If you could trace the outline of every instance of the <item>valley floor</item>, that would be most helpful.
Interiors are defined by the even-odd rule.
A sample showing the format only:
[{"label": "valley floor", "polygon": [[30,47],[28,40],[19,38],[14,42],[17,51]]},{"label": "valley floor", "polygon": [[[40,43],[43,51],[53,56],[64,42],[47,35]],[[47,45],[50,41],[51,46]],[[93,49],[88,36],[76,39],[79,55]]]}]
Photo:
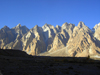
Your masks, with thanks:
[{"label": "valley floor", "polygon": [[68,58],[64,57],[46,57],[36,56],[29,58],[25,58],[21,57],[23,58],[16,57],[16,58],[14,57],[0,56],[0,69],[2,74],[5,75],[43,75],[41,74],[46,75],[100,75],[100,61],[92,60],[91,60],[87,58],[74,58],[66,57]]}]

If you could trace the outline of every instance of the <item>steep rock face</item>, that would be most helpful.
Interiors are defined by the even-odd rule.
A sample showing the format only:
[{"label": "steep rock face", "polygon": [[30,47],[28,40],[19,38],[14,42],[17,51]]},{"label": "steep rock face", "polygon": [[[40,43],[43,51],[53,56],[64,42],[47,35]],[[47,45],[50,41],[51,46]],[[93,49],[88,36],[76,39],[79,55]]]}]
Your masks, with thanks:
[{"label": "steep rock face", "polygon": [[54,26],[47,24],[46,24],[43,26],[42,27],[46,40],[49,38],[54,37],[57,32],[55,28],[54,27]]},{"label": "steep rock face", "polygon": [[95,31],[94,35],[95,39],[95,43],[97,47],[98,46],[100,49],[100,26],[98,26],[98,27]]},{"label": "steep rock face", "polygon": [[[18,49],[22,50],[22,44],[21,40],[22,36],[28,32],[29,30],[27,27],[23,26],[20,25],[22,24],[18,24],[17,26],[11,29],[6,26],[1,29],[0,32],[1,37],[0,38],[1,46],[0,44],[1,48],[6,49]],[[3,35],[3,36],[2,37],[2,35]]]},{"label": "steep rock face", "polygon": [[57,24],[55,28],[57,32],[61,32],[61,27],[58,25]]},{"label": "steep rock face", "polygon": [[100,42],[100,26],[97,26],[99,27],[95,30],[94,37],[97,38]]},{"label": "steep rock face", "polygon": [[52,48],[52,44],[55,36],[57,32],[57,31],[54,26],[47,24],[46,24],[42,27],[43,31],[44,37],[46,45],[46,47],[47,51],[51,49]]},{"label": "steep rock face", "polygon": [[[64,23],[61,28],[60,26],[57,25],[55,28],[53,26],[52,29],[54,31],[53,35],[54,33],[54,36],[48,39],[47,45],[48,43],[47,50],[47,51],[51,52],[56,51],[54,50],[60,49],[66,46],[66,44],[68,41],[68,40],[72,34],[73,32],[73,28],[76,26],[73,24]],[[49,50],[50,50],[51,51],[49,51]]]},{"label": "steep rock face", "polygon": [[56,34],[56,37],[55,35],[52,45],[52,49],[48,52],[54,51],[58,49],[60,49],[66,46],[66,44],[68,41],[69,37],[68,33],[64,30],[63,29],[60,33]]},{"label": "steep rock face", "polygon": [[23,35],[29,31],[29,29],[25,26],[21,26],[20,22],[16,27],[12,28],[12,32],[13,30],[15,34],[19,34]]},{"label": "steep rock face", "polygon": [[68,31],[69,36],[71,36],[73,32],[73,30],[75,26],[75,25],[70,23],[68,24],[67,22],[62,25],[62,30],[66,30],[67,33]]},{"label": "steep rock face", "polygon": [[5,26],[1,29],[0,30],[0,48],[5,48],[6,44],[7,44],[15,40],[15,36],[14,35],[10,29],[9,27]]},{"label": "steep rock face", "polygon": [[79,22],[78,26],[74,28],[72,37],[70,38],[67,44],[67,48],[70,55],[70,56],[81,57],[85,57],[89,55],[95,54],[99,54],[98,53],[100,50],[100,49],[96,49],[99,48],[95,46],[95,42],[94,41],[96,40],[94,40],[92,31],[82,22]]},{"label": "steep rock face", "polygon": [[42,28],[41,28],[36,25],[34,28],[30,29],[30,30],[26,35],[25,33],[25,37],[24,35],[21,40],[22,40],[23,44],[23,51],[27,51],[26,52],[31,55],[36,55],[40,53],[45,51],[46,49],[46,47],[43,34]]},{"label": "steep rock face", "polygon": [[100,23],[99,23],[95,25],[92,30],[96,31],[96,30],[100,25]]}]

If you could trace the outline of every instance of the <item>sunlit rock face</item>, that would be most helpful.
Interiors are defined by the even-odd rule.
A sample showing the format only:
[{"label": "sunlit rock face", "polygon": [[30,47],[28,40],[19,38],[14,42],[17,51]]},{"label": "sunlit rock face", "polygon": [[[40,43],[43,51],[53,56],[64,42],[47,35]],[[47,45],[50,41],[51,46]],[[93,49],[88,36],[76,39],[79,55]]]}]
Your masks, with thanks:
[{"label": "sunlit rock face", "polygon": [[15,37],[13,33],[10,29],[9,27],[5,26],[1,29],[0,30],[0,48],[5,48],[6,45],[15,40]]},{"label": "sunlit rock face", "polygon": [[94,37],[98,39],[100,42],[100,22],[97,26],[96,24],[94,28],[95,30]]},{"label": "sunlit rock face", "polygon": [[70,37],[72,35],[74,27],[75,27],[75,25],[70,23],[68,24],[67,22],[62,25],[62,29],[66,31],[69,35]]},{"label": "sunlit rock face", "polygon": [[96,31],[96,30],[100,25],[100,23],[96,24],[92,29],[92,30]]},{"label": "sunlit rock face", "polygon": [[[37,25],[36,25],[31,29],[30,30],[25,26],[21,26],[21,24],[19,24],[16,26],[10,29],[9,27],[5,26],[1,29],[0,30],[0,48],[7,49],[18,49],[26,52],[27,54],[32,55],[37,55],[59,56],[66,56],[83,57],[87,57],[89,55],[96,55],[100,54],[100,23],[94,26],[95,27],[92,30],[90,29],[81,21],[81,23],[80,21],[76,27],[74,24],[73,24],[65,22],[62,26],[56,25],[56,27],[53,27],[55,26],[49,24],[45,24],[41,27],[40,27]],[[94,32],[93,30],[94,29]]]},{"label": "sunlit rock face", "polygon": [[74,28],[72,36],[69,40],[67,44],[67,47],[69,48],[67,48],[70,55],[70,56],[81,57],[85,57],[89,55],[98,54],[100,54],[98,52],[100,51],[99,47],[97,47],[95,43],[96,43],[94,38],[93,33],[83,22],[79,22],[78,26],[77,26]]},{"label": "sunlit rock face", "polygon": [[9,49],[18,49],[22,50],[22,46],[21,42],[22,44],[21,40],[22,36],[28,32],[30,30],[25,26],[21,26],[21,24],[18,24],[17,26],[11,29],[9,27],[5,26],[1,29],[0,30],[0,37],[1,35],[0,40],[0,48]]},{"label": "sunlit rock face", "polygon": [[37,25],[31,29],[30,30],[30,31],[25,34],[22,38],[21,41],[22,39],[23,45],[23,51],[25,51],[29,54],[32,55],[36,55],[40,53],[45,51],[46,50],[46,46],[44,37],[42,28],[37,26]]}]

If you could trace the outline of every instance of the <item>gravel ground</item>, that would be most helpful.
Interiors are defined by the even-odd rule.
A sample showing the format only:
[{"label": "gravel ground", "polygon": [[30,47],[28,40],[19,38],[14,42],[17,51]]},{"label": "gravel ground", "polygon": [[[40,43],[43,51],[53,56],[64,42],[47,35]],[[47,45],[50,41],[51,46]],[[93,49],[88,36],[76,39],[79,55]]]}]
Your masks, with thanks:
[{"label": "gravel ground", "polygon": [[100,62],[95,60],[90,60],[86,58],[83,59],[79,58],[67,58],[63,57],[61,58],[57,57],[59,58],[51,57],[39,57],[27,58],[7,57],[7,56],[5,57],[1,56],[0,59],[0,70],[3,75],[42,75],[40,74],[47,75],[62,75],[60,74],[67,75],[91,75],[89,74],[94,75],[100,75]]}]

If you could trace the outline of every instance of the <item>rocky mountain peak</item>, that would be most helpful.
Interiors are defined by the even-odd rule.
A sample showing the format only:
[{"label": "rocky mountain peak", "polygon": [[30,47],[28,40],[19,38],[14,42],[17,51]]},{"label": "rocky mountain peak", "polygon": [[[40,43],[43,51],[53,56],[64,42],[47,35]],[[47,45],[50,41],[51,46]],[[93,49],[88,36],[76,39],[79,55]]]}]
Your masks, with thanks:
[{"label": "rocky mountain peak", "polygon": [[95,30],[94,37],[96,37],[99,41],[100,39],[100,26],[98,26]]},{"label": "rocky mountain peak", "polygon": [[17,29],[22,27],[20,23],[18,25],[12,28],[12,29],[16,29],[17,27]]},{"label": "rocky mountain peak", "polygon": [[10,28],[8,26],[4,26],[1,30],[8,31]]},{"label": "rocky mountain peak", "polygon": [[87,32],[91,32],[90,28],[85,25],[84,22],[79,22],[77,27],[80,31],[80,29]]},{"label": "rocky mountain peak", "polygon": [[56,28],[61,27],[58,25],[56,25]]},{"label": "rocky mountain peak", "polygon": [[36,26],[31,29],[34,31],[39,31],[43,29],[37,25],[34,25]]},{"label": "rocky mountain peak", "polygon": [[81,28],[85,26],[84,22],[81,21],[78,23],[78,27]]},{"label": "rocky mountain peak", "polygon": [[62,28],[66,28],[67,25],[68,27],[68,23],[66,21],[62,26]]},{"label": "rocky mountain peak", "polygon": [[37,29],[38,27],[38,25],[34,25],[36,26],[33,28]]},{"label": "rocky mountain peak", "polygon": [[9,27],[5,25],[3,28],[6,29],[11,29]]},{"label": "rocky mountain peak", "polygon": [[46,24],[43,26],[42,27],[43,32],[45,32],[47,36],[47,34],[50,36],[55,33],[56,33],[55,27],[54,26],[49,24]]},{"label": "rocky mountain peak", "polygon": [[100,29],[100,25],[98,25],[98,28],[97,26],[96,31],[99,31]]},{"label": "rocky mountain peak", "polygon": [[55,28],[60,29],[62,28],[58,25],[57,24]]},{"label": "rocky mountain peak", "polygon": [[46,24],[45,22],[44,26],[48,26],[47,22]]},{"label": "rocky mountain peak", "polygon": [[20,23],[16,26],[17,28],[21,27],[21,25]]},{"label": "rocky mountain peak", "polygon": [[100,25],[100,23],[99,23],[95,25],[92,30],[96,31],[96,30]]},{"label": "rocky mountain peak", "polygon": [[38,32],[42,31],[42,28],[37,25],[36,25],[31,29],[29,30],[34,33],[34,32]]},{"label": "rocky mountain peak", "polygon": [[51,25],[46,23],[47,24],[45,24],[41,27],[44,29],[54,27]]},{"label": "rocky mountain peak", "polygon": [[43,25],[42,28],[43,30],[49,27],[47,23]]},{"label": "rocky mountain peak", "polygon": [[62,29],[68,29],[66,30],[72,29],[76,26],[75,25],[70,23],[69,24],[66,22],[62,25]]},{"label": "rocky mountain peak", "polygon": [[21,27],[21,26],[20,22],[16,27]]}]

